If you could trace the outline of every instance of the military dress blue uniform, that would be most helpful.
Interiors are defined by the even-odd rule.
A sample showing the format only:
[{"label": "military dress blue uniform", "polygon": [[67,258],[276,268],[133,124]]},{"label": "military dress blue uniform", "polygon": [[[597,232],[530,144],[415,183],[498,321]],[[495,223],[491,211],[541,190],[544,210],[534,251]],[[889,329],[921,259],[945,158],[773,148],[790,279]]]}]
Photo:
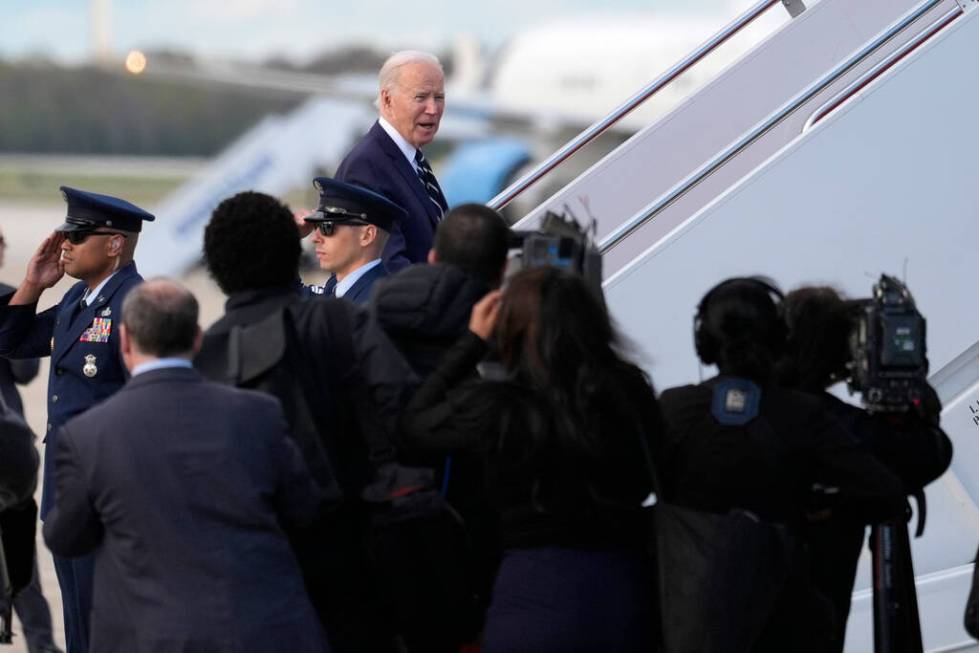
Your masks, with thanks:
[{"label": "military dress blue uniform", "polygon": [[[42,521],[54,504],[54,454],[59,426],[113,394],[126,382],[128,375],[120,353],[118,326],[126,293],[143,281],[133,262],[116,271],[94,297],[87,298],[87,305],[81,305],[87,290],[87,283],[81,280],[70,288],[58,305],[37,314],[35,304],[10,306],[11,292],[0,296],[0,356],[13,359],[51,356],[48,389],[48,418],[44,440],[51,455],[45,456],[40,514]],[[138,232],[143,220],[153,220],[154,216],[122,199],[61,187],[68,205],[68,216],[58,232],[89,232],[104,228]],[[61,589],[69,653],[87,653],[92,594],[93,558],[89,555],[77,558],[55,557],[55,565]]]},{"label": "military dress blue uniform", "polygon": [[[0,354],[9,358],[29,358],[51,355],[48,393],[48,417],[46,442],[50,447],[56,440],[58,427],[72,417],[111,395],[126,382],[127,373],[119,352],[118,325],[122,302],[127,292],[143,280],[131,262],[115,273],[91,304],[81,309],[81,300],[87,288],[85,282],[78,282],[66,293],[58,305],[36,315],[36,305],[8,306],[12,292],[0,297]],[[53,486],[44,482],[40,515],[43,519],[54,503]],[[45,481],[53,472],[54,456],[45,459]]]},{"label": "military dress blue uniform", "polygon": [[[387,277],[388,273],[381,262],[360,275],[341,297],[359,306],[367,306],[371,296],[374,284],[381,279]],[[321,295],[337,296],[337,280],[335,276],[331,276],[323,286],[313,288],[312,293]]]}]

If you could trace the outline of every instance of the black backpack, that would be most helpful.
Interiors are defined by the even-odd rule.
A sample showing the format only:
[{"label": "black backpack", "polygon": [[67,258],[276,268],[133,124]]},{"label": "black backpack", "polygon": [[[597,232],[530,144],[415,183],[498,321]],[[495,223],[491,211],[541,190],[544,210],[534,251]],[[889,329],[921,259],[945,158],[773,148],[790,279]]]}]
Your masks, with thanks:
[{"label": "black backpack", "polygon": [[[714,513],[679,505],[660,495],[654,509],[652,547],[656,561],[657,588],[663,653],[685,653],[689,651],[737,653],[751,651],[788,650],[818,650],[816,635],[828,618],[828,606],[809,589],[807,563],[803,540],[785,525],[768,522],[746,510],[734,509],[724,513]],[[716,414],[723,409],[722,399],[727,390],[749,390],[736,397],[748,400],[743,416],[723,423],[739,427],[770,445],[773,455],[784,446],[770,424],[757,410],[761,392],[748,381],[731,378],[725,387],[715,388],[711,415],[704,415],[705,422],[719,421]],[[655,479],[655,461],[644,443],[648,467]]]}]

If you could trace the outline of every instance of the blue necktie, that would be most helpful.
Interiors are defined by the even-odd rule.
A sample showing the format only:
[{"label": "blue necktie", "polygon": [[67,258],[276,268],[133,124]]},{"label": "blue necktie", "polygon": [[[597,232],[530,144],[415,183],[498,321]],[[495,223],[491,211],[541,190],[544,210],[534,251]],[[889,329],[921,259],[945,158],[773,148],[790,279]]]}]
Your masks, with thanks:
[{"label": "blue necktie", "polygon": [[435,206],[437,210],[439,221],[443,217],[446,204],[444,196],[435,177],[431,167],[420,150],[416,150],[415,159],[417,166],[417,173],[431,201]]}]

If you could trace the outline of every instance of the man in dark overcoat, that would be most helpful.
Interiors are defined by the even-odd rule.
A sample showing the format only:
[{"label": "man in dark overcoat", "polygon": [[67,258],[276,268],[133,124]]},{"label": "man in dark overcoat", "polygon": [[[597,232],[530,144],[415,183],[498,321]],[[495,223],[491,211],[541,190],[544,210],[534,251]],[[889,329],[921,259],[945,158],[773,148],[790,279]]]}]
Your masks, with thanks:
[{"label": "man in dark overcoat", "polygon": [[169,280],[156,278],[129,293],[122,307],[121,352],[132,377],[117,394],[61,426],[55,458],[58,498],[43,527],[49,548],[61,556],[95,555],[95,572],[91,648],[100,653],[166,653],[174,651],[289,651],[293,653],[324,653],[327,649],[284,527],[310,522],[318,512],[322,498],[288,436],[280,404],[269,396],[206,381],[192,368],[191,359],[201,342],[197,301],[189,291]]}]

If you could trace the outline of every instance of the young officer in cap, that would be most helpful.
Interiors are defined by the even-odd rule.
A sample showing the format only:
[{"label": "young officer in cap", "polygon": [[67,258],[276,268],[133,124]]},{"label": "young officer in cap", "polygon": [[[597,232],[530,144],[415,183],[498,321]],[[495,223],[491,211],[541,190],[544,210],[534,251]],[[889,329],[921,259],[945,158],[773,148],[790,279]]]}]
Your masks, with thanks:
[{"label": "young officer in cap", "polygon": [[[62,186],[61,191],[67,205],[66,221],[45,239],[29,262],[25,276],[17,291],[0,296],[0,356],[17,359],[51,355],[48,394],[48,421],[45,443],[54,451],[59,425],[117,391],[128,378],[120,355],[117,328],[122,302],[127,292],[142,280],[132,259],[143,220],[152,221],[154,216],[125,200]],[[87,653],[93,566],[92,557],[68,558],[53,558],[62,593],[68,653]],[[37,313],[37,302],[45,290],[55,285],[65,273],[79,280],[53,308]],[[42,521],[54,505],[54,455],[45,456],[43,492],[40,514]]]},{"label": "young officer in cap", "polygon": [[320,194],[318,210],[304,219],[308,226],[303,230],[304,235],[312,229],[316,254],[322,268],[331,272],[332,276],[323,287],[310,287],[311,293],[343,297],[359,305],[367,304],[374,283],[388,274],[382,262],[382,254],[393,227],[406,217],[406,212],[400,207],[378,194],[355,185],[319,176],[312,183]]}]

